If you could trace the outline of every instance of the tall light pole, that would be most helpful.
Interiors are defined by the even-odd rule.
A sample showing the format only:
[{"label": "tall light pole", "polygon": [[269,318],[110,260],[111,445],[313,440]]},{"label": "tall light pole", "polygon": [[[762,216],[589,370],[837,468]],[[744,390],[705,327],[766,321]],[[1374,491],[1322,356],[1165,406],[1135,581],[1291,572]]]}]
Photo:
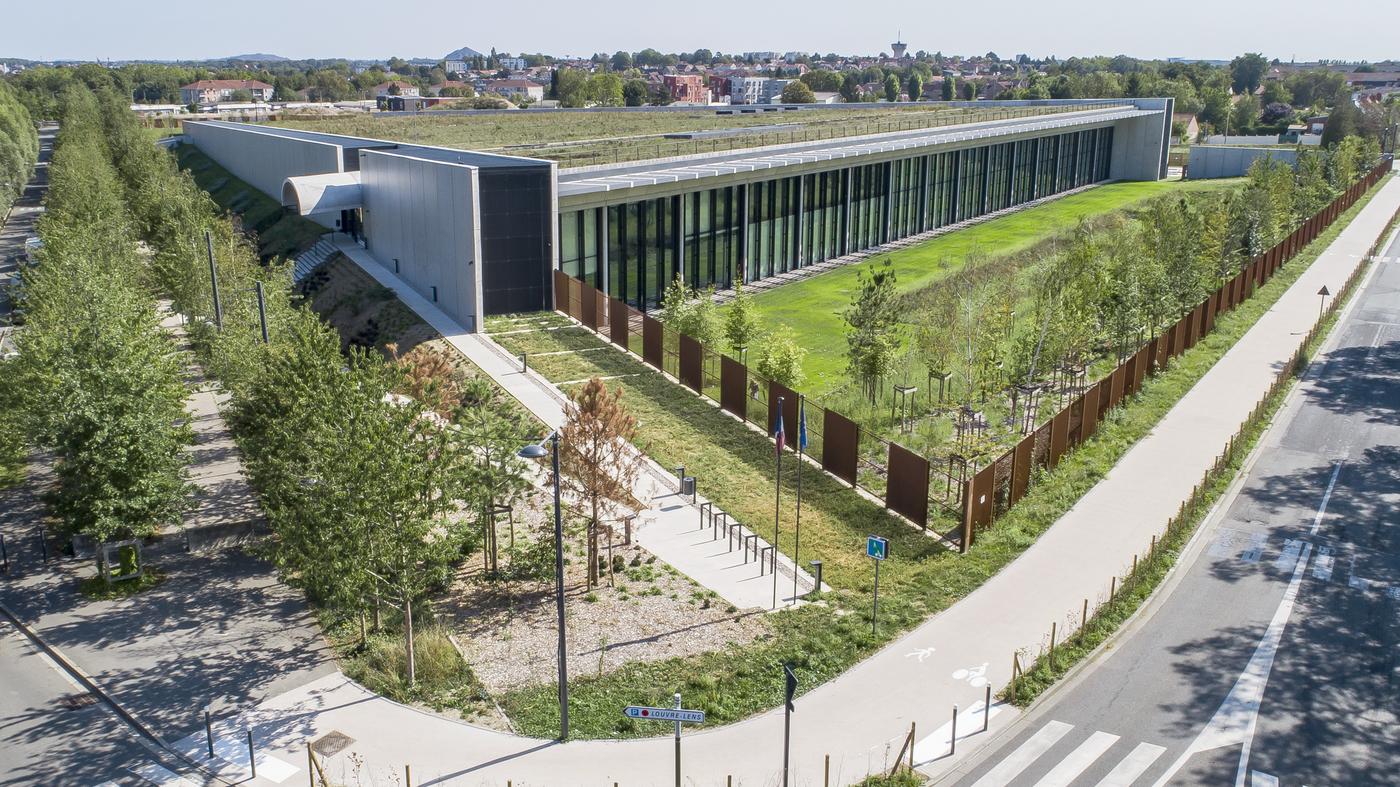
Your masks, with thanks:
[{"label": "tall light pole", "polygon": [[[559,434],[556,429],[548,438],[552,448],[555,536],[555,566],[557,629],[557,668],[558,696],[560,708],[560,741],[568,740],[569,728],[565,625],[565,613],[562,511],[561,503],[559,444]],[[546,451],[542,443],[528,445],[517,453],[522,458],[538,459],[546,456]]]}]

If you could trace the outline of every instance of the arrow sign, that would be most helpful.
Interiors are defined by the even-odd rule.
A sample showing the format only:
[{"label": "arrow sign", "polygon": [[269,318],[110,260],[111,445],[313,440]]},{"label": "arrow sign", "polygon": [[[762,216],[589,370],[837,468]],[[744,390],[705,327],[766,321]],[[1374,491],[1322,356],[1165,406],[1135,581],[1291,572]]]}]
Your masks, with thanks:
[{"label": "arrow sign", "polygon": [[662,708],[639,706],[627,706],[624,710],[624,715],[630,718],[688,723],[701,723],[705,721],[705,711],[695,710]]}]

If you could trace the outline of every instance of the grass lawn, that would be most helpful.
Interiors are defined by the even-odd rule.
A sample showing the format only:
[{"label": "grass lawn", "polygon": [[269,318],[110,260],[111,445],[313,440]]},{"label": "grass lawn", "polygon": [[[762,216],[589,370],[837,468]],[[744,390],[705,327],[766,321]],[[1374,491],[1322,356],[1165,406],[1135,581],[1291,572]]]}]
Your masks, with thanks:
[{"label": "grass lawn", "polygon": [[197,184],[209,194],[221,208],[239,215],[244,227],[257,231],[259,253],[264,257],[293,257],[316,243],[328,230],[320,224],[285,211],[279,203],[233,175],[191,144],[179,145],[174,154],[181,168],[191,173]]},{"label": "grass lawn", "polygon": [[[781,663],[793,661],[804,691],[834,677],[894,637],[971,592],[1024,551],[1114,466],[1266,311],[1367,201],[1363,200],[1244,304],[1219,318],[1216,330],[1155,377],[1102,424],[1093,438],[1068,455],[1014,509],[981,534],[968,555],[950,553],[830,477],[811,469],[804,477],[802,559],[823,558],[831,591],[820,603],[775,615],[773,637],[756,643],[700,656],[629,665],[603,676],[572,681],[570,708],[578,737],[636,736],[656,733],[618,718],[619,705],[661,703],[677,690],[708,713],[707,724],[725,724],[775,706],[782,701]],[[631,357],[600,351],[540,358],[570,358],[567,368],[535,367],[554,379],[576,379],[589,373],[632,375],[611,383],[624,389],[623,402],[639,419],[639,445],[665,467],[683,463],[696,469],[701,491],[746,524],[772,523],[773,451],[768,440]],[[521,689],[498,698],[524,734],[550,735],[557,725],[557,698],[551,685]],[[881,629],[872,637],[868,624],[871,575],[859,548],[868,533],[892,537],[891,557],[882,568]],[[496,336],[511,350],[528,346],[541,353],[579,341],[574,333],[550,345],[551,331]],[[791,555],[792,519],[785,521],[779,547]],[[568,325],[564,317],[531,316],[535,325]],[[487,331],[502,331],[518,323],[488,321]],[[792,501],[791,472],[785,472],[785,500]]]},{"label": "grass lawn", "polygon": [[[977,251],[993,256],[1013,254],[1074,226],[1079,219],[1122,210],[1151,197],[1171,192],[1219,190],[1237,187],[1238,179],[1211,181],[1187,181],[1125,182],[1105,185],[931,239],[924,244],[878,256],[873,262],[882,265],[887,258],[892,262],[901,292],[911,292],[928,286],[958,269],[969,252]],[[842,316],[857,288],[857,272],[867,265],[850,265],[756,295],[754,301],[765,325],[785,324],[794,330],[796,341],[808,351],[803,366],[806,380],[800,390],[817,397],[845,384],[845,324]]]}]

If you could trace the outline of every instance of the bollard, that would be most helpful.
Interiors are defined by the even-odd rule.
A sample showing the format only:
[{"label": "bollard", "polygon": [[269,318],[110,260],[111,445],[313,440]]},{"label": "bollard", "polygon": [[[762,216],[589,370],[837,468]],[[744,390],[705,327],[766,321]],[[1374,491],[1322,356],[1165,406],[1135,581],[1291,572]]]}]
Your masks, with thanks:
[{"label": "bollard", "polygon": [[955,703],[953,706],[950,742],[950,750],[949,755],[951,756],[955,754],[956,745],[957,725],[958,707]]},{"label": "bollard", "polygon": [[908,767],[912,770],[914,767],[914,753],[915,743],[917,739],[916,732],[916,722],[911,721]]},{"label": "bollard", "polygon": [[1088,618],[1087,614],[1088,601],[1086,597],[1083,602],[1083,609],[1081,619],[1081,630],[1087,627]]},{"label": "bollard", "polygon": [[1116,575],[1111,577],[1110,602],[1113,601],[1116,595],[1116,585],[1117,579]]},{"label": "bollard", "polygon": [[984,717],[983,732],[987,732],[989,729],[989,722],[991,702],[991,695],[992,691],[990,683],[985,688],[984,711]]},{"label": "bollard", "polygon": [[206,730],[208,757],[212,759],[214,755],[212,735],[212,729],[209,710],[204,710],[204,718]]},{"label": "bollard", "polygon": [[251,730],[246,731],[247,739],[247,744],[250,762],[250,771],[252,779],[257,779],[255,759],[255,755]]},{"label": "bollard", "polygon": [[830,787],[830,755],[826,754],[824,758],[824,774],[823,787]]},{"label": "bollard", "polygon": [[520,356],[521,368],[522,373],[528,372],[528,360],[527,353],[522,352]]},{"label": "bollard", "polygon": [[823,561],[819,560],[810,561],[810,565],[813,567],[814,573],[814,583],[815,581],[813,592],[821,592]]},{"label": "bollard", "polygon": [[308,764],[307,769],[308,775],[309,787],[316,787],[315,782],[315,765],[311,746],[309,740],[306,745]]},{"label": "bollard", "polygon": [[1052,671],[1055,667],[1055,661],[1054,657],[1057,631],[1057,622],[1052,622],[1052,628],[1050,637],[1049,658],[1049,665]]},{"label": "bollard", "polygon": [[405,773],[405,783],[406,787],[412,787],[412,783],[410,766],[406,764],[404,767]]},{"label": "bollard", "polygon": [[3,534],[0,534],[0,558],[3,562],[3,570],[7,575],[9,572],[9,568],[8,557]]}]

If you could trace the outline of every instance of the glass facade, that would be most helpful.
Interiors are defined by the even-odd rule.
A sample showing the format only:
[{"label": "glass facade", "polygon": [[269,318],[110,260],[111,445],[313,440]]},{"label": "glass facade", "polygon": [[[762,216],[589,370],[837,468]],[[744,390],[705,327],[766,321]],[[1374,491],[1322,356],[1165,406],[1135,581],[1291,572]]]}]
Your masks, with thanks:
[{"label": "glass facade", "polygon": [[1113,127],[1101,128],[924,155],[609,206],[560,212],[561,270],[645,310],[658,305],[667,283],[679,274],[694,289],[732,287],[735,281],[760,279],[1107,179],[1110,171]]}]

